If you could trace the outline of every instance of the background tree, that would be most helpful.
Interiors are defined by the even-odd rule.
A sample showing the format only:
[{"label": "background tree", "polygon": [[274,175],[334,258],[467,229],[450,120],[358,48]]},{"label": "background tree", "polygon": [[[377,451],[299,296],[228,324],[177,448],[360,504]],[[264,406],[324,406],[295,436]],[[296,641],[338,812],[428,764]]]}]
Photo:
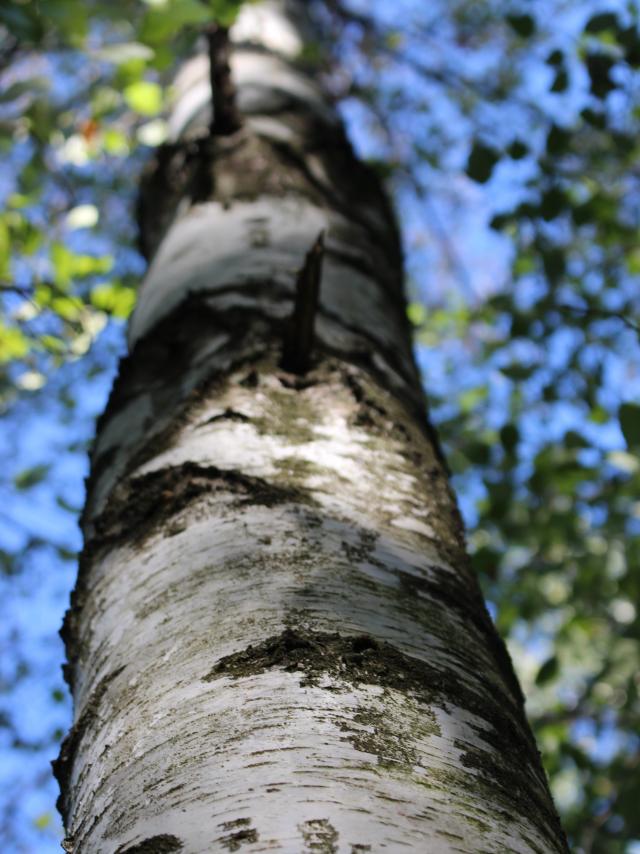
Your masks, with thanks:
[{"label": "background tree", "polygon": [[[406,2],[389,22],[385,8],[318,8],[326,27],[338,27],[341,71],[330,76],[362,154],[386,165],[405,224],[419,353],[435,407],[471,530],[470,540],[499,624],[511,639],[560,807],[577,849],[623,851],[637,838],[637,565],[637,303],[635,168],[637,141],[637,9],[621,4],[536,4],[536,8],[466,3],[421,6]],[[64,714],[24,716],[25,697],[37,710],[46,704],[45,690],[60,698],[53,658],[31,642],[33,618],[15,601],[24,589],[50,633],[59,618],[50,616],[49,597],[69,584],[73,569],[51,568],[78,545],[54,504],[80,504],[79,460],[59,455],[68,437],[80,444],[92,431],[63,424],[101,408],[98,376],[88,386],[80,377],[112,362],[118,334],[108,328],[88,357],[52,374],[50,366],[77,359],[105,319],[105,312],[126,313],[132,301],[131,276],[141,269],[136,255],[119,248],[115,267],[104,274],[114,245],[125,246],[131,232],[124,215],[127,184],[139,145],[160,140],[164,127],[157,121],[163,69],[193,39],[206,12],[196,3],[128,6],[126,23],[117,5],[58,3],[5,6],[3,133],[8,164],[2,233],[15,250],[5,272],[3,435],[15,461],[2,486],[14,507],[2,530],[5,603],[13,608],[4,621],[5,640],[25,638],[5,667],[7,740],[20,751],[22,767],[39,774],[38,758]],[[29,799],[6,797],[5,836],[35,817],[45,825],[48,809]],[[493,239],[480,225],[492,215],[506,237]],[[32,438],[42,422],[34,410],[47,414],[46,440]],[[137,126],[126,105],[143,112]]]}]

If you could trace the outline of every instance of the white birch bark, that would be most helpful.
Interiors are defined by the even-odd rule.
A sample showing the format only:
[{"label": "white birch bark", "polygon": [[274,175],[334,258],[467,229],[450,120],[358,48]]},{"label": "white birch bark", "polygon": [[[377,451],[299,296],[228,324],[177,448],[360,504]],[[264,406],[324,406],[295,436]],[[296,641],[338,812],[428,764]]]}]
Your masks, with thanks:
[{"label": "white birch bark", "polygon": [[[465,555],[459,515],[425,413],[404,315],[400,253],[393,218],[373,175],[354,159],[334,114],[313,82],[292,64],[302,45],[300,32],[280,2],[246,6],[235,29],[232,68],[244,121],[241,131],[211,143],[197,142],[209,122],[207,62],[198,59],[181,74],[172,126],[176,137],[147,183],[142,226],[146,245],[154,255],[130,329],[131,347],[98,430],[84,519],[86,546],[64,629],[76,720],[56,763],[69,852],[111,854],[236,851],[331,852],[560,852],[566,850],[508,657],[494,631]],[[285,372],[279,364],[298,271],[321,230],[326,242],[313,368],[302,377]]]}]

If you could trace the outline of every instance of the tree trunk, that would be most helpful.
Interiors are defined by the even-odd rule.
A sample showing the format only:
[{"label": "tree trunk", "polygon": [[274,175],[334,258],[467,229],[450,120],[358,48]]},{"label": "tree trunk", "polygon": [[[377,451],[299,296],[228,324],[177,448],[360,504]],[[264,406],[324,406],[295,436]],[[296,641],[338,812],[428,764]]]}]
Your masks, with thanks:
[{"label": "tree trunk", "polygon": [[[83,523],[86,545],[64,630],[76,715],[56,766],[69,851],[106,854],[215,851],[356,852],[372,851],[559,852],[566,849],[508,656],[494,630],[466,557],[459,515],[425,408],[405,317],[400,246],[392,214],[375,175],[354,157],[335,113],[294,60],[301,48],[299,31],[281,2],[246,6],[235,28],[231,67],[242,124],[238,130],[231,98],[215,100],[219,114],[210,120],[208,59],[195,59],[181,72],[172,124],[175,142],[162,148],[142,186],[142,244],[153,259],[130,328],[131,355],[123,361],[106,413],[99,422]],[[210,34],[216,73],[228,96],[224,34]],[[320,282],[319,305],[314,313],[314,286]]]}]

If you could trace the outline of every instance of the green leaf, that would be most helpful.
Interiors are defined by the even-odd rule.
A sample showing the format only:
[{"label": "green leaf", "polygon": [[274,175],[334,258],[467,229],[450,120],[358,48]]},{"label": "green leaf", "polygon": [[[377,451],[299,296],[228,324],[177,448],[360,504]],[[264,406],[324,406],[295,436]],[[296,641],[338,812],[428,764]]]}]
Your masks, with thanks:
[{"label": "green leaf", "polygon": [[94,256],[75,253],[59,242],[52,243],[50,252],[55,282],[58,288],[66,291],[74,278],[79,278],[91,275],[108,273],[113,264],[113,259],[109,256]]},{"label": "green leaf", "polygon": [[565,129],[559,126],[554,123],[549,131],[547,136],[546,147],[548,154],[560,154],[567,151],[571,138],[571,134]]},{"label": "green leaf", "polygon": [[420,327],[424,324],[427,316],[426,309],[422,303],[412,302],[407,307],[407,316],[410,322],[413,326]]},{"label": "green leaf", "polygon": [[239,10],[243,3],[243,0],[208,0],[213,14],[213,19],[219,24],[224,27],[230,27],[236,20]]},{"label": "green leaf", "polygon": [[52,354],[63,354],[66,352],[67,346],[66,342],[62,339],[56,336],[48,334],[44,334],[39,337],[39,345],[46,351]]},{"label": "green leaf", "polygon": [[505,451],[508,455],[512,454],[518,443],[519,439],[519,432],[517,427],[513,424],[505,424],[500,431],[500,439]]},{"label": "green leaf", "polygon": [[617,16],[612,13],[599,13],[590,18],[585,27],[585,33],[596,34],[608,30],[616,30],[618,26]]},{"label": "green leaf", "polygon": [[478,573],[484,574],[492,578],[496,577],[498,568],[500,564],[500,554],[495,550],[487,546],[482,546],[471,555],[474,568]]},{"label": "green leaf", "polygon": [[566,447],[572,449],[580,449],[590,447],[589,443],[581,434],[574,430],[570,430],[565,433],[564,442]]},{"label": "green leaf", "polygon": [[468,413],[472,411],[482,403],[488,397],[488,390],[486,386],[479,386],[467,389],[460,395],[458,400],[459,406],[462,412]]},{"label": "green leaf", "polygon": [[34,4],[21,4],[2,2],[0,6],[0,23],[4,25],[8,31],[17,37],[21,43],[36,43],[41,40],[45,32],[42,17]]},{"label": "green leaf", "polygon": [[157,114],[162,108],[163,102],[162,91],[162,87],[155,83],[148,81],[139,81],[125,87],[123,94],[126,102],[131,108],[140,114],[146,116],[152,116]]},{"label": "green leaf", "polygon": [[510,157],[515,160],[521,160],[528,154],[529,150],[527,145],[519,139],[515,139],[508,147],[507,152]]},{"label": "green leaf", "polygon": [[0,364],[23,358],[28,354],[31,348],[31,342],[23,332],[19,328],[7,326],[0,320]]},{"label": "green leaf", "polygon": [[[534,255],[529,252],[522,252],[514,259],[513,266],[513,273],[514,277],[521,277],[533,273],[536,268],[536,260]],[[520,318],[514,314],[512,322],[512,327],[511,331],[514,336],[518,333],[517,323]]]},{"label": "green leaf", "polygon": [[546,63],[554,67],[558,67],[564,64],[564,54],[562,50],[558,49],[553,49],[546,59]]},{"label": "green leaf", "polygon": [[468,176],[478,183],[486,183],[490,178],[494,168],[500,158],[500,154],[496,149],[476,140],[473,145],[470,153],[466,169]]},{"label": "green leaf", "polygon": [[32,488],[42,482],[50,470],[51,464],[39,464],[26,469],[14,476],[13,481],[15,488],[22,491]]},{"label": "green leaf", "polygon": [[615,59],[607,54],[599,52],[597,53],[591,53],[587,55],[586,63],[590,81],[590,86],[592,94],[602,100],[612,91],[617,87],[617,83],[610,76],[612,70],[615,63]]},{"label": "green leaf", "polygon": [[594,423],[599,424],[603,424],[607,423],[610,419],[609,413],[601,405],[595,405],[591,410],[589,414],[589,420]]},{"label": "green leaf", "polygon": [[83,0],[39,0],[38,6],[43,19],[51,29],[58,30],[58,39],[75,47],[82,47],[88,31],[89,15],[88,4]]},{"label": "green leaf", "polygon": [[100,310],[105,311],[120,319],[126,319],[132,311],[136,298],[136,292],[133,288],[124,286],[117,283],[99,285],[92,290],[90,299],[93,306]]},{"label": "green leaf", "polygon": [[605,113],[601,111],[596,111],[590,108],[586,108],[581,111],[581,116],[586,123],[598,129],[604,130],[607,125],[607,118]]},{"label": "green leaf", "polygon": [[65,297],[54,297],[51,302],[51,308],[60,318],[72,322],[78,322],[83,313],[84,309],[84,305],[81,300],[75,297]]},{"label": "green leaf", "polygon": [[640,405],[629,403],[625,403],[620,406],[618,414],[621,429],[629,450],[640,450]]},{"label": "green leaf", "polygon": [[166,42],[183,30],[186,26],[210,23],[212,19],[212,8],[199,0],[174,0],[163,5],[154,6],[146,12],[138,37],[142,42],[153,45]]},{"label": "green leaf", "polygon": [[55,128],[57,117],[51,103],[40,98],[33,101],[25,112],[25,116],[29,119],[29,128],[31,133],[39,142],[47,144],[48,143],[52,132]]},{"label": "green leaf", "polygon": [[559,670],[559,663],[556,656],[552,656],[542,664],[536,676],[535,683],[539,686],[546,684],[555,678]]},{"label": "green leaf", "polygon": [[480,440],[471,440],[462,449],[463,453],[470,462],[476,465],[485,465],[489,463],[491,458],[490,447],[484,442]]},{"label": "green leaf", "polygon": [[549,90],[554,93],[560,93],[564,92],[568,89],[569,81],[569,76],[566,68],[560,68],[558,69],[553,82]]},{"label": "green leaf", "polygon": [[506,17],[507,22],[514,32],[522,38],[528,38],[532,36],[536,29],[536,22],[532,15],[526,14],[514,14]]},{"label": "green leaf", "polygon": [[123,156],[129,153],[129,145],[127,137],[122,131],[112,127],[105,130],[102,137],[102,146],[107,154],[115,156]]},{"label": "green leaf", "polygon": [[39,830],[44,830],[50,826],[53,820],[52,812],[47,812],[41,814],[35,818],[33,820],[34,827]]},{"label": "green leaf", "polygon": [[631,26],[618,32],[618,41],[624,47],[625,53],[625,61],[632,67],[637,69],[640,65],[640,32],[635,26]]},{"label": "green leaf", "polygon": [[6,87],[0,94],[0,103],[8,103],[24,95],[28,95],[32,96],[39,92],[46,91],[49,87],[49,82],[45,78],[37,77],[17,81]]},{"label": "green leaf", "polygon": [[626,257],[627,268],[630,274],[635,275],[640,275],[640,248],[632,250]]},{"label": "green leaf", "polygon": [[510,365],[501,367],[500,370],[503,375],[516,382],[521,382],[530,378],[535,370],[535,367],[513,363]]},{"label": "green leaf", "polygon": [[0,278],[5,279],[9,276],[10,266],[10,257],[11,243],[8,225],[5,218],[0,218]]},{"label": "green leaf", "polygon": [[546,221],[550,221],[554,219],[563,211],[566,206],[566,198],[564,193],[559,187],[552,187],[543,194],[540,204],[540,211],[541,215]]},{"label": "green leaf", "polygon": [[551,282],[555,282],[563,276],[566,270],[566,260],[564,251],[558,247],[550,247],[541,251],[541,256],[546,277]]}]

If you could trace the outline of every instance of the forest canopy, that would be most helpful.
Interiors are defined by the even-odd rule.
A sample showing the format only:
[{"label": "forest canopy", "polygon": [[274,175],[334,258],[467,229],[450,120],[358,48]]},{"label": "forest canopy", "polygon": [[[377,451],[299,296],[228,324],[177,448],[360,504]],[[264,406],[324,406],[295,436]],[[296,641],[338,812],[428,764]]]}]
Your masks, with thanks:
[{"label": "forest canopy", "polygon": [[[305,58],[339,106],[356,150],[385,178],[402,230],[416,355],[468,529],[469,549],[494,618],[511,651],[558,808],[574,851],[630,854],[640,850],[640,671],[638,655],[640,584],[640,10],[635,2],[576,0],[398,1],[314,0],[316,38],[305,45]],[[124,346],[124,330],[145,265],[135,237],[136,184],[146,162],[167,137],[166,117],[176,65],[197,48],[205,25],[232,25],[241,0],[138,0],[129,3],[92,0],[11,0],[0,5],[0,440],[5,451],[0,480],[0,640],[4,653],[0,673],[0,736],[4,757],[0,774],[0,838],[6,851],[56,851],[60,832],[49,764],[69,723],[70,705],[60,671],[63,653],[56,634],[74,577],[87,448]]]}]

